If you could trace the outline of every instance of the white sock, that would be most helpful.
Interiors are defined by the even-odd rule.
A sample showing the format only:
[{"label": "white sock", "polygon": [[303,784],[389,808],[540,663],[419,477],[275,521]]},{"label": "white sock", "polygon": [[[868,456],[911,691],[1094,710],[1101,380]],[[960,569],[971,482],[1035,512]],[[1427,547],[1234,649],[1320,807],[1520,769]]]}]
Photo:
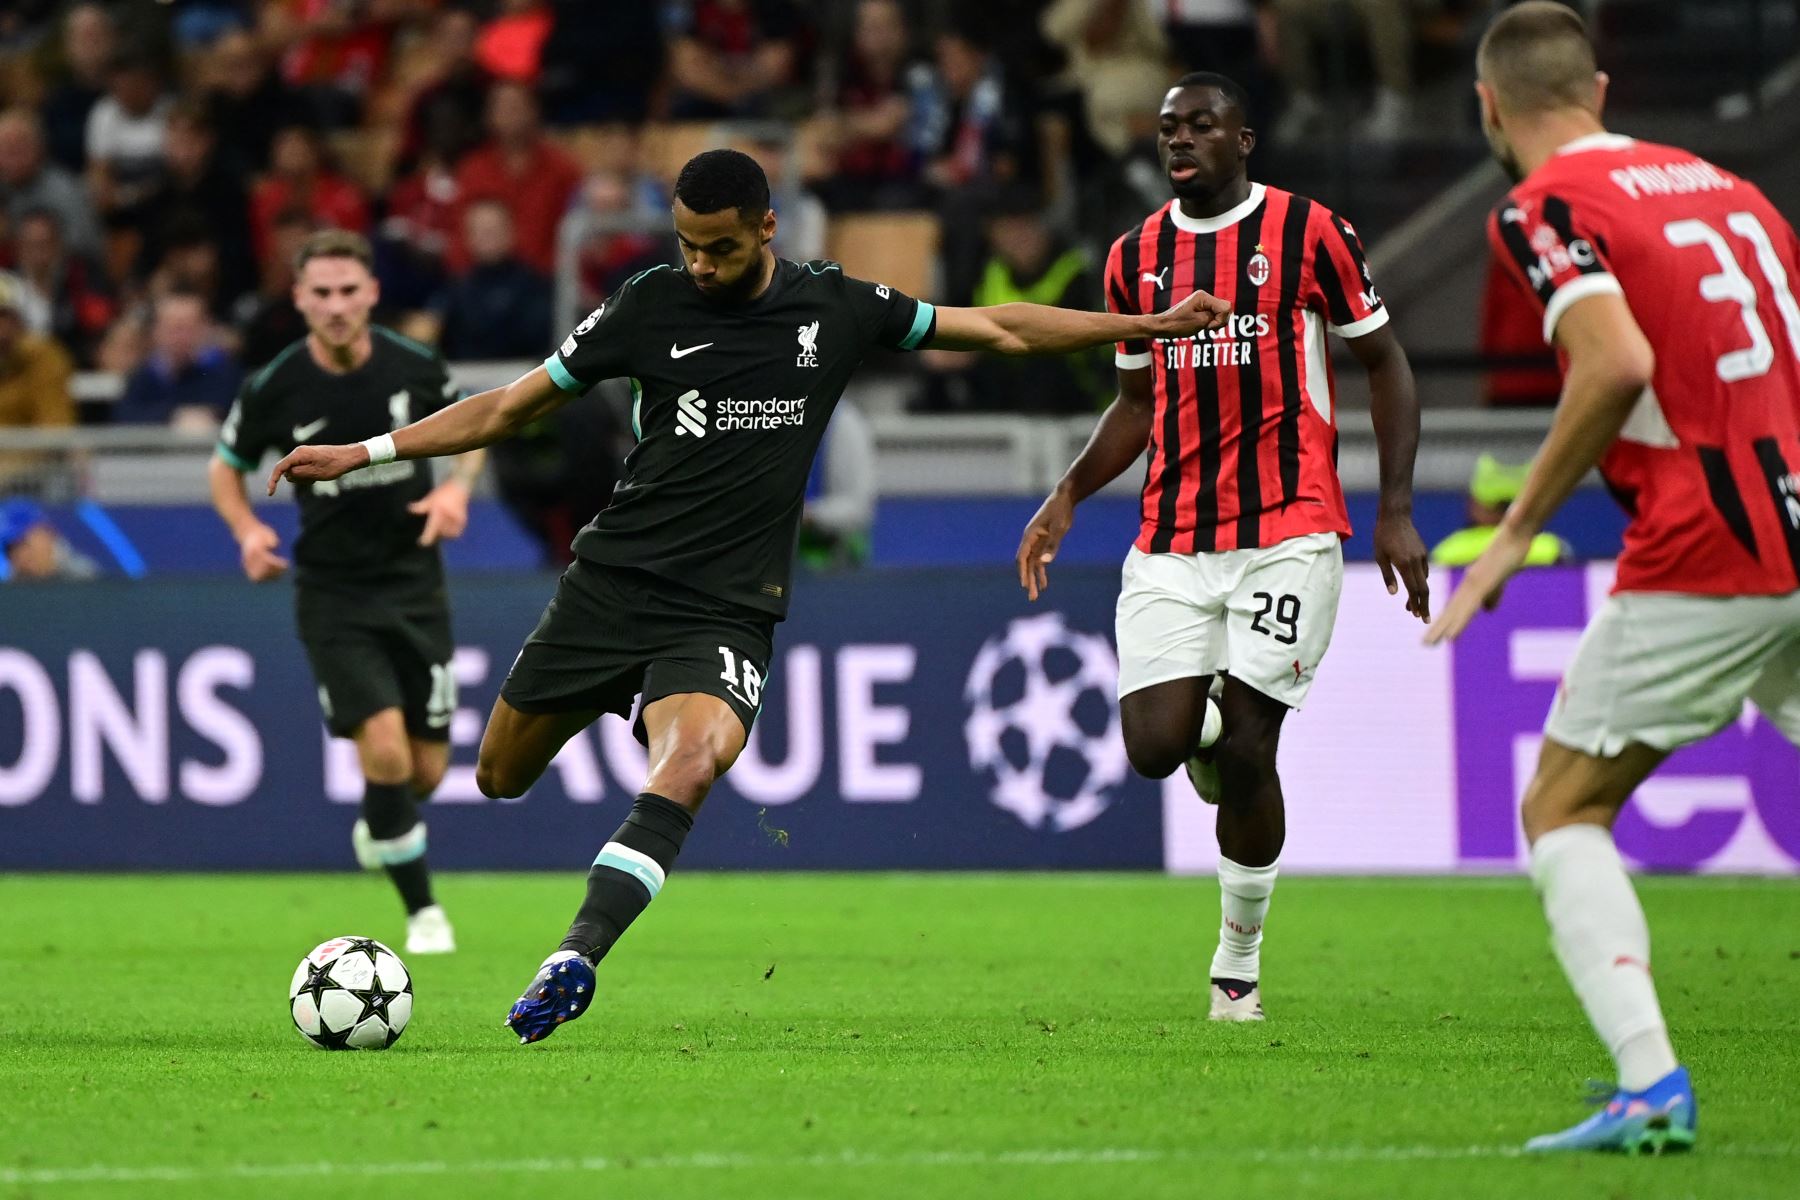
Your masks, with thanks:
[{"label": "white sock", "polygon": [[1222,732],[1222,711],[1209,695],[1204,702],[1203,727],[1196,746],[1202,750],[1210,748],[1216,744]]},{"label": "white sock", "polygon": [[1650,974],[1650,940],[1644,915],[1609,830],[1586,823],[1557,828],[1538,839],[1531,849],[1531,873],[1542,900],[1555,952],[1594,1028],[1616,1061],[1621,1089],[1640,1092],[1678,1067]]},{"label": "white sock", "polygon": [[1219,944],[1211,963],[1211,977],[1255,982],[1259,979],[1260,955],[1264,923],[1278,871],[1277,862],[1263,867],[1246,867],[1221,855],[1217,864],[1221,890],[1221,927]]}]

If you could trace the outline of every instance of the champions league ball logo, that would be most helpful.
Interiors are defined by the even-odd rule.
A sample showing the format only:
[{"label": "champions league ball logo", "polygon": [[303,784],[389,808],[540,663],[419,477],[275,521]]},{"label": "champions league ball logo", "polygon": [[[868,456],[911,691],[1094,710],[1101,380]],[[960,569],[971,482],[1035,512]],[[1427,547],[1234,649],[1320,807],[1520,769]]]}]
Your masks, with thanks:
[{"label": "champions league ball logo", "polygon": [[1114,697],[1118,663],[1108,639],[1070,629],[1059,612],[1013,620],[1001,635],[988,639],[975,656],[964,691],[970,712],[964,726],[972,768],[990,781],[992,803],[1016,816],[1027,828],[1065,832],[1086,825],[1105,811],[1129,771]]}]

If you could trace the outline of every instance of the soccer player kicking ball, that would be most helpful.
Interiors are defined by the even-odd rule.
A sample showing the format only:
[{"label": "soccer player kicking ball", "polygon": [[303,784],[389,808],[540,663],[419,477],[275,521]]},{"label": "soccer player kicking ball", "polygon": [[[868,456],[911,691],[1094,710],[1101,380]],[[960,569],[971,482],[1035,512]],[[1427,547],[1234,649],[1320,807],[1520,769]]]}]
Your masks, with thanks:
[{"label": "soccer player kicking ball", "polygon": [[[456,693],[450,663],[454,651],[439,542],[460,535],[466,526],[469,492],[482,467],[477,450],[457,460],[447,481],[433,486],[431,470],[408,463],[360,471],[337,482],[318,481],[296,489],[302,526],[295,546],[297,622],[330,733],[353,739],[366,784],[352,843],[362,866],[387,872],[409,913],[406,946],[409,955],[454,951],[453,929],[434,897],[426,859],[426,828],[417,811],[445,774]],[[214,505],[238,542],[246,576],[258,583],[285,572],[275,532],[254,515],[242,479],[271,448],[285,452],[324,432],[354,437],[398,428],[455,400],[460,394],[438,354],[369,321],[380,294],[367,241],[356,233],[328,229],[312,235],[299,252],[293,298],[310,330],[246,383],[221,430],[209,477]]]},{"label": "soccer player kicking ball", "polygon": [[1800,248],[1793,230],[1755,186],[1684,151],[1606,133],[1600,119],[1606,88],[1580,17],[1559,3],[1523,3],[1498,17],[1479,46],[1477,87],[1486,132],[1498,160],[1519,182],[1491,219],[1496,252],[1544,309],[1544,332],[1564,362],[1564,388],[1550,433],[1491,546],[1469,569],[1427,640],[1454,639],[1482,606],[1492,606],[1547,520],[1593,466],[1631,513],[1612,595],[1588,625],[1551,708],[1537,771],[1522,800],[1531,867],[1562,967],[1618,1067],[1617,1090],[1600,1110],[1571,1129],[1531,1140],[1526,1149],[1660,1151],[1693,1146],[1697,1107],[1687,1071],[1677,1064],[1651,978],[1649,930],[1609,830],[1631,793],[1672,750],[1708,736],[1738,716],[1747,697],[1792,741],[1800,742],[1800,532],[1794,467],[1800,464],[1800,314],[1789,283],[1800,276]]},{"label": "soccer player kicking ball", "polygon": [[1036,601],[1078,504],[1149,453],[1140,534],[1126,557],[1117,615],[1122,731],[1131,763],[1144,776],[1162,779],[1184,765],[1201,799],[1216,805],[1223,920],[1211,971],[1211,1019],[1261,1021],[1260,945],[1285,833],[1284,798],[1276,767],[1278,738],[1286,712],[1302,705],[1331,638],[1342,582],[1341,538],[1351,532],[1336,466],[1335,400],[1325,333],[1342,336],[1368,374],[1380,460],[1381,503],[1374,535],[1375,552],[1390,593],[1404,583],[1408,613],[1428,618],[1427,552],[1411,522],[1412,472],[1419,426],[1412,374],[1368,274],[1361,245],[1349,224],[1314,201],[1248,181],[1246,162],[1255,144],[1241,87],[1223,76],[1199,72],[1180,79],[1162,105],[1157,148],[1176,198],[1113,244],[1106,271],[1107,305],[1119,313],[1151,312],[1203,288],[1231,303],[1229,323],[1194,336],[1126,338],[1117,347],[1119,391],[1085,448],[1025,530],[1016,558],[1020,583]]},{"label": "soccer player kicking ball", "polygon": [[689,160],[678,177],[672,215],[685,266],[653,268],[629,281],[582,323],[543,365],[506,387],[478,394],[437,415],[361,444],[301,447],[278,464],[269,480],[320,481],[375,463],[465,452],[500,440],[612,376],[633,379],[635,446],[613,500],[573,542],[576,557],[504,683],[482,742],[476,777],[489,797],[518,797],[536,780],[565,742],[605,713],[627,714],[641,693],[636,735],[649,747],[650,774],[630,813],[595,859],[575,921],[506,1019],[522,1042],[537,1041],[586,1010],[594,995],[594,967],[661,889],[710,786],[738,757],[760,705],[775,631],[789,604],[792,560],[810,467],[834,407],[867,351],[927,346],[1017,354],[1070,352],[1121,339],[1186,336],[1221,324],[1228,306],[1197,290],[1155,315],[1125,316],[1012,303],[983,309],[937,308],[884,285],[848,278],[835,263],[781,261],[769,249],[777,228],[766,179],[753,158],[714,149]]}]

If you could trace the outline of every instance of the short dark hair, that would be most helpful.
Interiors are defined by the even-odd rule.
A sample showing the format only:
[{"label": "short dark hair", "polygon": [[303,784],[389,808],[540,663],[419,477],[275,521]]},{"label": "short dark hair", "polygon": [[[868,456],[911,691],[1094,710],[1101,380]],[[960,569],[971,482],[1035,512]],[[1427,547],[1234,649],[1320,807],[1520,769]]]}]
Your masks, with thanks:
[{"label": "short dark hair", "polygon": [[1243,86],[1230,77],[1218,72],[1198,71],[1185,74],[1174,83],[1173,89],[1193,87],[1210,87],[1219,91],[1229,104],[1238,109],[1244,124],[1250,124],[1251,116],[1249,97]]},{"label": "short dark hair", "polygon": [[1591,100],[1597,66],[1587,27],[1580,14],[1565,5],[1544,0],[1531,0],[1508,9],[1492,22],[1477,49],[1477,76],[1494,90],[1500,107],[1513,112],[1531,112],[1584,106]]},{"label": "short dark hair", "polygon": [[709,214],[732,208],[737,209],[746,221],[760,220],[770,207],[769,185],[762,167],[749,155],[732,149],[711,149],[694,156],[681,169],[675,184],[675,197],[695,214]]},{"label": "short dark hair", "polygon": [[333,228],[318,230],[309,236],[295,255],[294,271],[298,275],[308,262],[317,258],[350,258],[359,262],[368,270],[373,271],[373,256],[370,244],[364,236],[353,231]]}]

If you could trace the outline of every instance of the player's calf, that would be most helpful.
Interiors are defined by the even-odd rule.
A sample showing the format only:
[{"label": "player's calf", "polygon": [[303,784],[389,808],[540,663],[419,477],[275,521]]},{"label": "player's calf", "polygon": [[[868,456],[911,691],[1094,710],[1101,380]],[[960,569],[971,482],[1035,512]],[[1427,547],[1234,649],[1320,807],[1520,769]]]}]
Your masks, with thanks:
[{"label": "player's calf", "polygon": [[597,856],[588,874],[587,894],[559,949],[576,952],[596,964],[661,890],[695,818],[688,810],[661,796],[646,792],[638,796],[628,816]]},{"label": "player's calf", "polygon": [[1276,768],[1279,734],[1286,706],[1246,687],[1233,687],[1225,698],[1224,736],[1213,750],[1219,776],[1220,808],[1217,824],[1220,854],[1218,866],[1221,900],[1220,938],[1211,966],[1211,1019],[1230,1021],[1262,1020],[1260,956],[1264,927],[1278,872],[1278,859],[1285,837],[1284,800]]},{"label": "player's calf", "polygon": [[366,869],[383,869],[395,887],[408,914],[407,953],[412,954],[450,953],[455,949],[454,932],[443,909],[435,902],[427,859],[427,827],[418,816],[418,806],[412,783],[382,783],[366,782],[362,813],[352,830],[353,847],[359,863]]},{"label": "player's calf", "polygon": [[595,966],[659,893],[694,821],[690,811],[657,794],[640,793],[629,815],[598,854],[588,875],[586,896],[558,951],[547,959],[506,1020],[524,1043],[547,1037],[560,1024],[581,1015],[591,1001]]}]

